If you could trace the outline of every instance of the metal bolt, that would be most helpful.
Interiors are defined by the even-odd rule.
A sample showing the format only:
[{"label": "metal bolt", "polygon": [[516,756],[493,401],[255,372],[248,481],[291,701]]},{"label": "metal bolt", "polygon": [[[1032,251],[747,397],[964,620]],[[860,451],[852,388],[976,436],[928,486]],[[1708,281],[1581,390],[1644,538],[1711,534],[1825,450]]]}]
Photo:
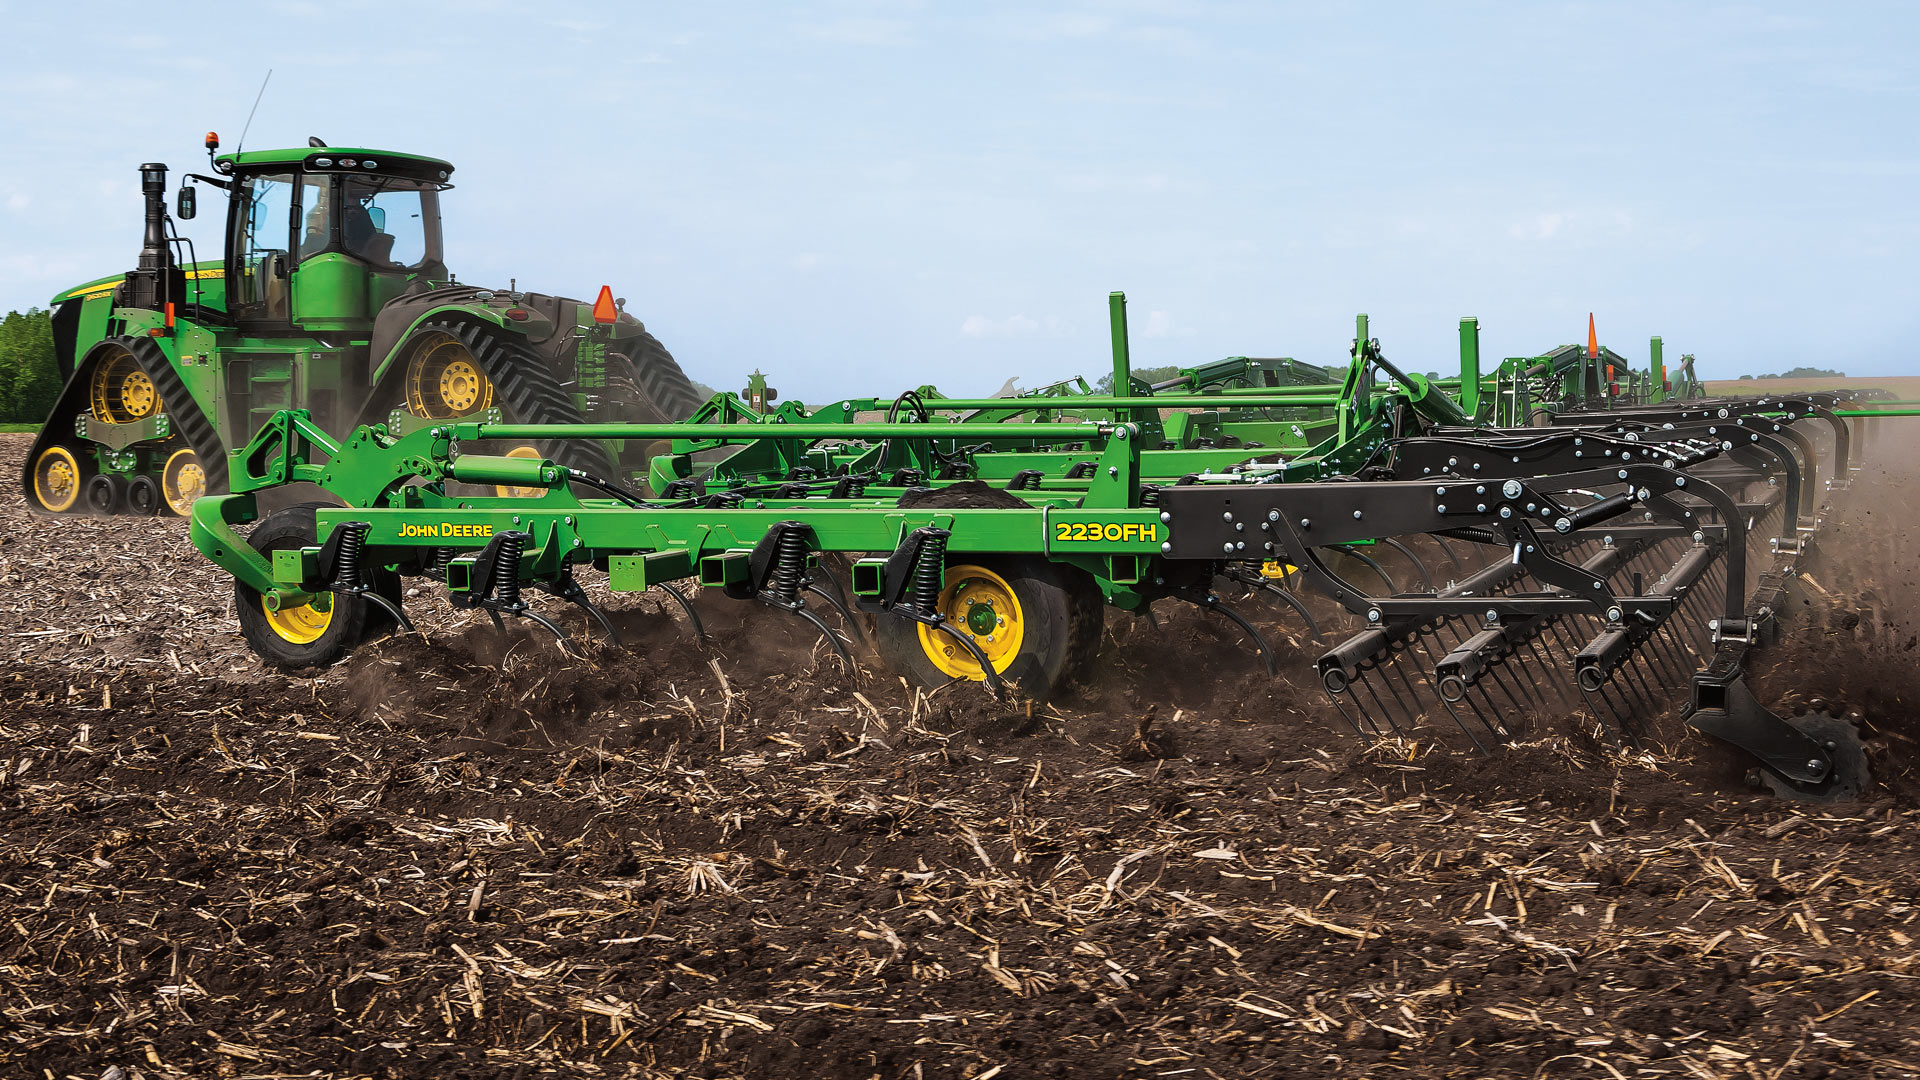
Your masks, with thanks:
[{"label": "metal bolt", "polygon": [[1310,528],[1310,518],[1301,518],[1299,522],[1300,528],[1305,529]]},{"label": "metal bolt", "polygon": [[1445,496],[1447,493],[1447,489],[1443,485],[1435,488],[1435,494],[1438,496]]},{"label": "metal bolt", "polygon": [[1553,526],[1556,531],[1564,534],[1570,531],[1572,526],[1569,518],[1563,516],[1554,521]]},{"label": "metal bolt", "polygon": [[1223,521],[1227,522],[1231,522],[1234,520],[1233,515],[1230,511],[1223,513]]},{"label": "metal bolt", "polygon": [[1817,774],[1824,771],[1824,763],[1818,759],[1808,759],[1806,766],[1809,770]]},{"label": "metal bolt", "polygon": [[1524,489],[1518,480],[1507,480],[1503,486],[1502,491],[1504,496],[1510,499],[1519,497]]},{"label": "metal bolt", "polygon": [[1108,472],[1110,477],[1118,477],[1118,470],[1116,466],[1109,466]]},{"label": "metal bolt", "polygon": [[1475,495],[1485,495],[1487,489],[1483,484],[1475,487]]},{"label": "metal bolt", "polygon": [[1499,510],[1499,516],[1503,519],[1508,519],[1512,517],[1512,507],[1502,506]]},{"label": "metal bolt", "polygon": [[1277,510],[1269,510],[1267,517],[1269,522],[1276,522],[1281,518]]},{"label": "metal bolt", "polygon": [[1477,512],[1484,513],[1488,510],[1487,504],[1481,503],[1476,506]]},{"label": "metal bolt", "polygon": [[1234,548],[1237,550],[1244,550],[1246,546],[1245,541],[1235,542]]},{"label": "metal bolt", "polygon": [[1377,623],[1381,621],[1382,617],[1381,611],[1377,608],[1370,608],[1366,614],[1368,622],[1373,623]]},{"label": "metal bolt", "polygon": [[514,515],[511,521],[515,524],[518,524],[522,521],[519,515]]},{"label": "metal bolt", "polygon": [[1159,514],[1159,518],[1162,523],[1170,524],[1172,520],[1171,512],[1163,511]]},{"label": "metal bolt", "polygon": [[583,542],[580,538],[576,537],[573,541],[573,546],[577,548],[583,546]]},{"label": "metal bolt", "polygon": [[1687,477],[1683,476],[1675,477],[1675,482],[1677,487],[1682,487],[1686,486]]},{"label": "metal bolt", "polygon": [[1161,543],[1161,549],[1163,553],[1171,553],[1173,546],[1170,541]]},{"label": "metal bolt", "polygon": [[1355,510],[1352,517],[1356,520],[1361,520],[1363,516],[1363,512],[1360,510]]},{"label": "metal bolt", "polygon": [[1494,609],[1487,609],[1484,614],[1485,620],[1489,623],[1498,623],[1500,618],[1499,612]]},{"label": "metal bolt", "polygon": [[1235,531],[1244,531],[1244,523],[1240,522],[1234,524]]},{"label": "metal bolt", "polygon": [[1437,512],[1444,515],[1447,511],[1447,508],[1445,504],[1439,504],[1437,507]]},{"label": "metal bolt", "polygon": [[1223,542],[1223,552],[1230,553],[1234,550],[1234,546],[1232,542]]},{"label": "metal bolt", "polygon": [[1609,622],[1618,622],[1622,619],[1623,613],[1621,608],[1615,606],[1607,608],[1606,617]]}]

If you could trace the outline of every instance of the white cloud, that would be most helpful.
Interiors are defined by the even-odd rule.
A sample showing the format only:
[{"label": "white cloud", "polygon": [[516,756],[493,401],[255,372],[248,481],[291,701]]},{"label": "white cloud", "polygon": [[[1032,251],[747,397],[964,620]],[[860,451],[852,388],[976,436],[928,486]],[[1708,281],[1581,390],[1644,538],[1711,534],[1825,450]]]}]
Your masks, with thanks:
[{"label": "white cloud", "polygon": [[1192,328],[1177,326],[1169,313],[1162,310],[1150,310],[1143,322],[1139,324],[1139,336],[1146,339],[1161,339],[1194,336],[1195,332]]},{"label": "white cloud", "polygon": [[25,209],[31,202],[31,197],[23,193],[15,193],[6,198],[6,207],[10,210],[18,211]]}]

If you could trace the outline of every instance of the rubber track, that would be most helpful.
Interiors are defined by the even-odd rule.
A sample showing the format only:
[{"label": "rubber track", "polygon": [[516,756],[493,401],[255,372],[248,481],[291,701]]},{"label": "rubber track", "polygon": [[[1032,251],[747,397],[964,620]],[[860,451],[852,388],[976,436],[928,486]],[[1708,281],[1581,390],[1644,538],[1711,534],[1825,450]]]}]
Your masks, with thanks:
[{"label": "rubber track", "polygon": [[[511,423],[543,424],[587,422],[570,394],[566,393],[546,363],[528,349],[477,324],[463,321],[435,320],[422,325],[421,332],[441,332],[461,341],[496,388],[504,417]],[[595,440],[574,439],[550,441],[538,447],[544,455],[558,463],[603,478],[616,478],[619,473],[603,445]]]},{"label": "rubber track", "polygon": [[623,340],[615,343],[615,349],[626,357],[636,376],[640,389],[652,404],[670,421],[685,420],[705,402],[677,362],[652,333],[642,330],[637,338]]},{"label": "rubber track", "polygon": [[155,341],[146,337],[124,337],[115,340],[129,350],[136,362],[154,384],[174,431],[183,437],[198,459],[204,474],[207,495],[226,493],[229,477],[228,459],[219,436],[181,380],[176,369]]}]

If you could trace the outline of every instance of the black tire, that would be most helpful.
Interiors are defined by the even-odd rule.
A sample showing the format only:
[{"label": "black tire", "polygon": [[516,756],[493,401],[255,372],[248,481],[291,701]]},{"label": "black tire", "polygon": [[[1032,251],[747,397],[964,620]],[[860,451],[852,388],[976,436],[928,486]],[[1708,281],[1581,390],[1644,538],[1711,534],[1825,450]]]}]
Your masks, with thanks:
[{"label": "black tire", "polygon": [[133,515],[149,517],[156,516],[164,504],[159,483],[153,476],[140,475],[132,478],[127,487],[126,499],[127,511]]},{"label": "black tire", "polygon": [[[459,341],[494,386],[496,401],[507,423],[558,424],[587,422],[571,395],[563,388],[551,367],[519,338],[491,326],[464,320],[432,320],[422,325],[403,348],[410,361],[413,341],[432,335],[446,335]],[[605,445],[596,440],[553,440],[536,444],[543,455],[557,463],[605,478],[615,477],[617,471]],[[474,452],[506,453],[506,445],[491,448],[475,448]],[[399,376],[404,379],[405,367],[399,366]]]},{"label": "black tire", "polygon": [[103,516],[119,514],[126,508],[128,481],[123,475],[102,472],[88,480],[85,493],[87,506],[92,513]]},{"label": "black tire", "polygon": [[[366,635],[375,606],[357,595],[330,593],[331,610],[323,615],[308,605],[274,618],[264,609],[260,592],[237,580],[234,587],[237,614],[243,636],[249,645],[266,663],[289,671],[326,666],[340,659]],[[316,510],[327,504],[303,503],[277,511],[259,522],[246,539],[262,555],[282,549],[316,545],[317,539]],[[303,641],[308,632],[314,632],[311,638]]]},{"label": "black tire", "polygon": [[[980,555],[953,554],[949,558],[949,573],[943,599],[957,596],[976,583],[999,602],[1002,591],[1011,591],[1020,638],[1011,655],[993,659],[1002,679],[1028,698],[1044,702],[1062,690],[1075,675],[1075,665],[1087,665],[1098,651],[1100,623],[1089,619],[1085,593],[1092,585],[1082,570],[1034,556]],[[961,677],[952,667],[979,666],[945,634],[895,616],[880,616],[876,628],[876,648],[888,667],[917,685],[934,688]],[[946,669],[928,651],[929,646],[943,650],[954,647]]]}]

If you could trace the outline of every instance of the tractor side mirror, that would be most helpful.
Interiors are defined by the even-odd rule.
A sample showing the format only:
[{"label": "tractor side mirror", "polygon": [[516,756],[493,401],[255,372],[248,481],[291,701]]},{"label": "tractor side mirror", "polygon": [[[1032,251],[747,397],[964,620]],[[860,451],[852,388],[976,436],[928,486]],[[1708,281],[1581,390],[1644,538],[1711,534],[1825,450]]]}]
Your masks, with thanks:
[{"label": "tractor side mirror", "polygon": [[385,211],[382,207],[370,206],[367,210],[370,222],[375,230],[384,232]]},{"label": "tractor side mirror", "polygon": [[182,220],[192,220],[196,215],[197,189],[190,185],[182,185],[177,194],[176,217]]}]

